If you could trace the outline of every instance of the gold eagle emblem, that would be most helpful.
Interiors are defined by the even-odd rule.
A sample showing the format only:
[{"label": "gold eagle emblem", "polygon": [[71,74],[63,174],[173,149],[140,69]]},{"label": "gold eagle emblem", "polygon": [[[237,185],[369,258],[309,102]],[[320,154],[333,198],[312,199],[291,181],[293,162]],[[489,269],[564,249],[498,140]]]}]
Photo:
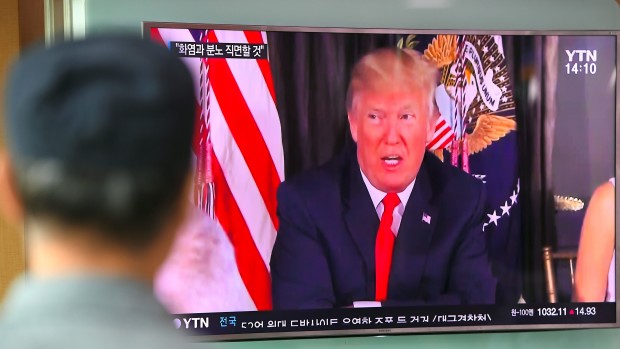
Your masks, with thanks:
[{"label": "gold eagle emblem", "polygon": [[469,155],[477,153],[488,147],[492,142],[497,141],[505,136],[510,132],[516,130],[516,122],[513,117],[504,117],[491,114],[483,114],[478,116],[472,133],[468,135],[467,139],[468,143],[468,153]]},{"label": "gold eagle emblem", "polygon": [[439,35],[432,40],[432,41],[424,52],[425,57],[436,64],[437,68],[440,69],[451,64],[456,60],[457,48],[457,35]]},{"label": "gold eagle emblem", "polygon": [[[508,70],[505,64],[501,42],[491,35],[466,35],[462,36],[441,34],[435,36],[423,51],[424,56],[436,65],[441,74],[438,88],[443,88],[450,98],[451,103],[455,103],[457,90],[470,89],[463,92],[471,96],[472,88],[479,90],[481,84],[487,83],[502,91],[499,103],[492,111],[476,90],[476,97],[472,99],[465,98],[466,116],[456,122],[461,126],[450,126],[456,129],[464,126],[467,139],[467,155],[475,154],[482,151],[517,128],[515,116],[497,116],[509,114],[514,111],[514,102],[509,80]],[[417,35],[409,35],[401,38],[396,45],[400,48],[414,49],[419,43]],[[491,80],[480,81],[475,72],[473,62],[479,62],[485,74],[492,71]],[[466,57],[463,52],[463,67],[456,66],[459,53],[459,45],[467,45],[471,48]],[[432,150],[443,161],[444,149]],[[463,74],[463,84],[457,87],[459,74]]]}]

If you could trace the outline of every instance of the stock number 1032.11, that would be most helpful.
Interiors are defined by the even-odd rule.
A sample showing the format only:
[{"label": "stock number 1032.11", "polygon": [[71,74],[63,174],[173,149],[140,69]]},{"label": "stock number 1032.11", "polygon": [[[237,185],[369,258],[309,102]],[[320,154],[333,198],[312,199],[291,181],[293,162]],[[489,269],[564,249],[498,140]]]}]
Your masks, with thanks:
[{"label": "stock number 1032.11", "polygon": [[572,309],[568,308],[537,308],[538,316],[553,316],[580,315],[591,316],[596,315],[596,307],[577,307]]},{"label": "stock number 1032.11", "polygon": [[567,63],[565,66],[567,75],[573,74],[577,74],[575,75],[581,74],[592,75],[596,74],[597,68],[596,63],[591,62],[588,62],[584,63]]}]

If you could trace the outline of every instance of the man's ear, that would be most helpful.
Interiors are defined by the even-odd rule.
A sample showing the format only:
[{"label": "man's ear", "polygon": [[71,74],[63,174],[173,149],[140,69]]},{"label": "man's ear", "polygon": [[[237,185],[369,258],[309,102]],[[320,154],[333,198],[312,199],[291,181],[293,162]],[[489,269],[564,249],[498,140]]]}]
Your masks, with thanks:
[{"label": "man's ear", "polygon": [[3,216],[12,224],[22,224],[25,216],[25,211],[23,201],[18,193],[17,184],[15,177],[11,160],[9,155],[4,149],[0,151],[0,210]]},{"label": "man's ear", "polygon": [[354,116],[350,113],[352,112],[348,112],[348,120],[349,122],[351,135],[354,141],[357,143],[358,119]]}]

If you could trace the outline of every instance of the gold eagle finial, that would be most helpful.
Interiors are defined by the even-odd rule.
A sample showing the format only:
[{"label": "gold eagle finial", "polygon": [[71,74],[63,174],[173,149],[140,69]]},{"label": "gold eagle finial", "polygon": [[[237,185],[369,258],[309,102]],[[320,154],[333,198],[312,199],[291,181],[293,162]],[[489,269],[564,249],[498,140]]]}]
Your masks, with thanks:
[{"label": "gold eagle finial", "polygon": [[511,117],[504,117],[491,114],[483,114],[477,117],[476,124],[474,130],[467,138],[468,142],[469,155],[474,154],[483,150],[491,144],[492,142],[497,141],[505,136],[510,132],[516,130],[516,121]]},{"label": "gold eagle finial", "polygon": [[578,211],[584,209],[584,202],[577,198],[565,196],[554,195],[555,207],[557,211]]}]

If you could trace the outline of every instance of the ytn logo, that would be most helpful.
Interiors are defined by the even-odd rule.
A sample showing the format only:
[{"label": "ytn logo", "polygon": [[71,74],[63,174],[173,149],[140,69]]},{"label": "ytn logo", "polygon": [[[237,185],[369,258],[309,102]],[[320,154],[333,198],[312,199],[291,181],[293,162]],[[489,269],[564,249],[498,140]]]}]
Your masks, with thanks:
[{"label": "ytn logo", "polygon": [[[190,329],[208,328],[209,326],[209,320],[208,316],[207,318],[195,317],[197,318],[185,318],[183,319],[183,323],[186,329]],[[180,323],[176,323],[176,320],[174,325],[180,327]],[[179,319],[174,319],[177,320]]]},{"label": "ytn logo", "polygon": [[597,50],[565,50],[566,53],[568,57],[568,61],[571,62],[596,62],[597,60]]}]

